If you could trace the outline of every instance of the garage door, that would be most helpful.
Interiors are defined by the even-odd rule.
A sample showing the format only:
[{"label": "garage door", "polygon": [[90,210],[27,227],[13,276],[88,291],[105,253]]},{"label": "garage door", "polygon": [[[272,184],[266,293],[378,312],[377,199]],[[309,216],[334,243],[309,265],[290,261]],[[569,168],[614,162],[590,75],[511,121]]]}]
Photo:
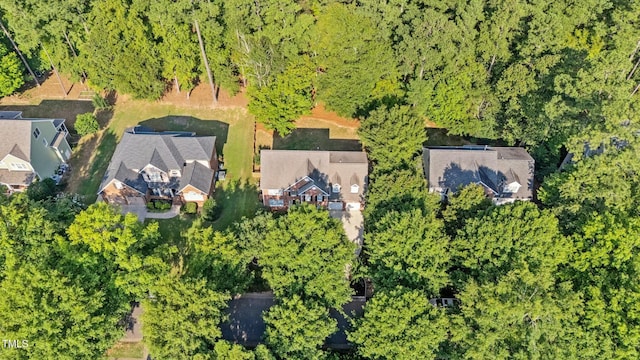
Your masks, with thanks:
[{"label": "garage door", "polygon": [[341,202],[329,202],[328,205],[328,209],[331,210],[342,210],[343,208],[343,203]]},{"label": "garage door", "polygon": [[126,197],[126,200],[129,205],[139,205],[143,206],[145,205],[145,201],[143,197]]},{"label": "garage door", "polygon": [[360,210],[361,204],[356,202],[357,203],[347,203],[346,206],[346,210],[350,211],[355,210]]},{"label": "garage door", "polygon": [[185,201],[204,201],[204,197],[202,194],[195,192],[188,192],[183,194]]}]

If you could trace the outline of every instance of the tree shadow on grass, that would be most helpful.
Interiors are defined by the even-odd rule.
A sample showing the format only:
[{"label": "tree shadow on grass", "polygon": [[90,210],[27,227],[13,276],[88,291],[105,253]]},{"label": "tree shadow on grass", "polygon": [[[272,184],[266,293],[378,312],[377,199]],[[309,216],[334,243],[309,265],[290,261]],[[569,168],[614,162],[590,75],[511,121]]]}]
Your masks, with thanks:
[{"label": "tree shadow on grass", "polygon": [[297,128],[289,135],[282,137],[278,134],[274,132],[272,149],[277,150],[314,150],[337,151],[362,151],[362,145],[359,140],[351,139],[330,139],[330,130],[327,128]]},{"label": "tree shadow on grass", "polygon": [[195,132],[197,136],[216,136],[216,152],[222,157],[224,145],[227,141],[229,129],[229,124],[218,120],[204,120],[189,116],[166,116],[159,118],[154,118],[143,121],[138,124],[158,131],[186,131]]},{"label": "tree shadow on grass", "polygon": [[70,161],[72,173],[69,180],[69,188],[66,190],[75,192],[83,196],[85,203],[94,203],[97,197],[97,192],[114,151],[117,144],[117,138],[111,129],[107,129],[103,132],[95,135],[79,144],[78,148],[74,151]]},{"label": "tree shadow on grass", "polygon": [[71,100],[43,100],[37,105],[6,105],[0,106],[0,110],[9,111],[21,111],[24,118],[56,118],[65,119],[66,126],[71,130],[73,127],[77,115],[95,111],[91,101]]},{"label": "tree shadow on grass", "polygon": [[261,205],[256,184],[251,182],[247,179],[242,180],[237,179],[233,180],[227,180],[219,182],[214,195],[217,205],[222,207],[221,217],[212,223],[216,230],[224,230],[228,228],[233,224],[239,221],[244,217],[248,217],[253,216]]}]

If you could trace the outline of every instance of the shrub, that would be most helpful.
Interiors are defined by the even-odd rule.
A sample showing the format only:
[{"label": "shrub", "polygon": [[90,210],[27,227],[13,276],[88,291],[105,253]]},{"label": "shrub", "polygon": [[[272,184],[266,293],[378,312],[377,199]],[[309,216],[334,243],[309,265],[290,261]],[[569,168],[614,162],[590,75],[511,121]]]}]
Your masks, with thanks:
[{"label": "shrub", "polygon": [[167,202],[163,201],[155,201],[155,209],[160,210],[167,210],[171,208],[171,204]]},{"label": "shrub", "polygon": [[37,201],[44,200],[51,197],[55,195],[56,191],[56,185],[55,181],[49,178],[47,178],[41,181],[37,181],[29,185],[26,191],[27,196],[32,200]]},{"label": "shrub", "polygon": [[84,136],[90,134],[96,133],[99,129],[99,124],[95,116],[91,113],[86,113],[80,114],[76,117],[75,129],[79,135]]},{"label": "shrub", "polygon": [[154,202],[148,202],[146,205],[147,209],[150,210],[154,210],[155,208]]},{"label": "shrub", "polygon": [[220,216],[221,212],[221,207],[217,205],[216,201],[212,198],[208,198],[204,203],[202,209],[202,215],[204,219],[205,220],[209,221],[213,221],[217,220]]},{"label": "shrub", "polygon": [[96,93],[93,97],[92,99],[92,103],[95,109],[99,110],[109,108],[109,105],[106,99]]},{"label": "shrub", "polygon": [[195,214],[197,211],[197,204],[194,202],[188,202],[185,204],[184,211],[185,213],[190,214]]}]

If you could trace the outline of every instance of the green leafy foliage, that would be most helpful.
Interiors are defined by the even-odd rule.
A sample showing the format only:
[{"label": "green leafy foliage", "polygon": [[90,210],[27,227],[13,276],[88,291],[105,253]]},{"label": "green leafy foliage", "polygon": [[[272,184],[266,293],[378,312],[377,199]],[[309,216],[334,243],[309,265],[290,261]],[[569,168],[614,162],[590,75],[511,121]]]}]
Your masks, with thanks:
[{"label": "green leafy foliage", "polygon": [[319,70],[318,89],[319,99],[325,101],[327,107],[341,115],[349,117],[365,114],[385,97],[396,96],[398,87],[396,66],[388,39],[384,38],[371,19],[365,16],[358,8],[333,2],[321,12],[312,33],[312,42],[314,51],[318,56],[318,66]]},{"label": "green leafy foliage", "polygon": [[328,213],[307,204],[290,208],[287,215],[278,219],[274,227],[264,238],[262,251],[259,257],[259,263],[263,269],[263,275],[277,297],[288,298],[297,295],[306,301],[317,301],[332,307],[338,307],[350,300],[351,290],[346,276],[347,266],[353,263],[355,247],[345,236],[343,228],[337,220],[330,218]]},{"label": "green leafy foliage", "polygon": [[[4,43],[0,42],[0,98],[11,94],[23,85],[24,81],[22,72],[23,70],[17,55],[9,50],[9,49]],[[0,39],[4,40],[1,36]]]},{"label": "green leafy foliage", "polygon": [[450,262],[448,251],[449,239],[445,234],[443,221],[435,217],[435,213],[431,208],[425,212],[415,209],[410,211],[398,212],[390,212],[377,222],[376,227],[378,231],[367,233],[364,240],[370,270],[377,289],[392,289],[398,286],[423,290],[425,295],[438,295],[440,288],[444,287],[448,282],[447,268]]},{"label": "green leafy foliage", "polygon": [[414,157],[421,148],[422,143],[427,140],[423,121],[418,118],[409,106],[395,106],[389,109],[382,107],[372,112],[368,117],[363,120],[359,130],[359,134],[371,160],[376,164],[376,171],[384,171],[391,168],[399,168],[411,164]]},{"label": "green leafy foliage", "polygon": [[142,319],[145,341],[154,355],[160,358],[183,359],[191,359],[208,355],[211,349],[221,335],[221,331],[218,325],[223,317],[222,309],[226,306],[229,296],[209,289],[205,280],[194,280],[167,275],[162,277],[151,289],[153,296],[144,300],[142,304],[145,310]]},{"label": "green leafy foliage", "polygon": [[80,136],[84,136],[96,133],[99,129],[99,124],[94,114],[90,113],[84,113],[76,116],[76,121],[75,119],[74,127],[76,131]]},{"label": "green leafy foliage", "polygon": [[28,339],[30,347],[16,351],[4,351],[0,353],[1,359],[21,359],[50,358],[67,359],[100,357],[122,334],[123,328],[118,324],[129,308],[128,294],[116,285],[115,274],[107,261],[83,247],[72,244],[64,235],[58,222],[61,218],[50,213],[42,206],[47,203],[30,201],[24,194],[16,194],[0,205],[0,261],[0,316],[3,334],[11,339]]},{"label": "green leafy foliage", "polygon": [[44,200],[49,198],[55,196],[56,192],[56,185],[54,180],[47,177],[46,179],[39,181],[30,184],[26,191],[27,196],[32,200],[37,201]]},{"label": "green leafy foliage", "polygon": [[446,341],[448,336],[449,322],[443,309],[432,306],[425,294],[420,291],[393,291],[378,293],[366,304],[364,318],[355,321],[354,330],[348,333],[349,340],[356,344],[358,354],[369,359],[402,359],[435,358],[440,355],[439,347]]},{"label": "green leafy foliage", "polygon": [[94,254],[101,256],[108,265],[109,271],[114,274],[116,285],[133,296],[140,297],[144,295],[156,276],[166,270],[166,265],[161,263],[159,258],[154,253],[155,245],[160,239],[157,222],[145,226],[140,223],[134,214],[128,214],[124,216],[116,209],[104,202],[92,205],[76,217],[73,223],[68,227],[67,232],[71,244],[78,246]]},{"label": "green leafy foliage", "polygon": [[86,42],[82,44],[81,48],[84,54],[86,70],[93,84],[101,88],[114,89],[130,94],[137,98],[158,99],[164,90],[164,84],[160,77],[162,69],[162,64],[153,43],[148,35],[148,30],[144,13],[146,9],[130,4],[126,1],[95,1],[88,23],[89,31]]},{"label": "green leafy foliage", "polygon": [[320,349],[325,339],[337,330],[336,321],[330,317],[327,308],[313,302],[303,302],[299,296],[295,295],[290,298],[284,299],[282,303],[271,308],[264,318],[267,328],[265,336],[268,347],[280,358],[295,359],[325,359],[325,353]]},{"label": "green leafy foliage", "polygon": [[203,203],[202,210],[202,217],[207,221],[214,221],[218,219],[221,215],[222,209],[221,205],[217,204],[216,200],[210,197]]},{"label": "green leafy foliage", "polygon": [[467,221],[465,227],[459,231],[458,235],[452,244],[454,262],[461,270],[459,275],[463,278],[472,278],[482,282],[488,282],[493,281],[512,270],[523,267],[534,273],[543,272],[553,272],[558,264],[566,262],[570,248],[569,244],[559,231],[557,219],[548,211],[541,211],[533,204],[529,202],[517,202],[492,208],[486,213]]},{"label": "green leafy foliage", "polygon": [[197,203],[193,202],[187,202],[184,206],[183,211],[188,214],[195,214],[197,211]]},{"label": "green leafy foliage", "polygon": [[301,115],[308,113],[313,105],[311,97],[312,89],[312,80],[313,70],[304,58],[301,62],[290,64],[283,73],[276,75],[275,79],[261,88],[250,87],[248,93],[251,98],[248,108],[258,121],[265,124],[267,128],[277,131],[280,136],[287,136],[295,126],[294,121]]}]

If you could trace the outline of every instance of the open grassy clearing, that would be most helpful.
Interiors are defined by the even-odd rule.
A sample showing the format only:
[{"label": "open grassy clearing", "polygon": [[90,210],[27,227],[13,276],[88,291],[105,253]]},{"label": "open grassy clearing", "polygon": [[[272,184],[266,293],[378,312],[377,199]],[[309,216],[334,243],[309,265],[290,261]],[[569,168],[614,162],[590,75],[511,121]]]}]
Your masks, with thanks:
[{"label": "open grassy clearing", "polygon": [[129,343],[131,342],[118,342],[109,350],[107,352],[106,358],[110,360],[127,359],[142,359],[144,355],[144,344],[141,342]]}]

